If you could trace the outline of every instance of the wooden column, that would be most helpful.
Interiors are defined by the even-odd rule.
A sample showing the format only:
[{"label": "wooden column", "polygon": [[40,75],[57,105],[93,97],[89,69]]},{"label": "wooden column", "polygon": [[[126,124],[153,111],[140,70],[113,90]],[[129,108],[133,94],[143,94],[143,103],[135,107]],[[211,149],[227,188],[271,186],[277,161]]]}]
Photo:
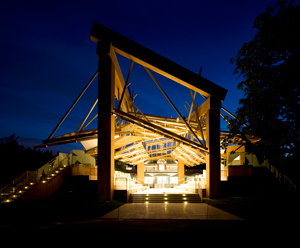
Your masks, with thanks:
[{"label": "wooden column", "polygon": [[178,183],[179,185],[183,183],[184,181],[185,172],[184,171],[184,163],[182,161],[178,160]]},{"label": "wooden column", "polygon": [[138,162],[137,167],[137,178],[139,182],[143,185],[144,185],[144,161],[140,161],[142,162]]},{"label": "wooden column", "polygon": [[209,101],[209,109],[206,114],[206,144],[208,148],[209,152],[206,158],[206,178],[207,182],[206,189],[206,194],[208,198],[217,198],[220,194],[220,135],[220,115],[221,101],[210,96]]},{"label": "wooden column", "polygon": [[114,107],[115,89],[115,69],[111,59],[110,54],[112,47],[110,42],[100,41],[97,45],[97,54],[99,59],[98,64],[98,68],[99,72],[98,77],[98,183],[97,189],[98,199],[113,200],[114,190],[114,145],[115,123],[114,116],[111,114]]}]

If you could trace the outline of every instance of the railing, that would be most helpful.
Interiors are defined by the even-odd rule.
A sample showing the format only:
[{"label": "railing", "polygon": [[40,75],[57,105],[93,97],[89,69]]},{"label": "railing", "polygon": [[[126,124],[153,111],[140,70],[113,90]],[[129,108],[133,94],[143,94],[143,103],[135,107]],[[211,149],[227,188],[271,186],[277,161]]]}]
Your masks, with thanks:
[{"label": "railing", "polygon": [[54,170],[63,165],[68,165],[69,156],[67,154],[63,153],[59,153],[59,155],[41,167],[37,170],[37,180],[39,180],[42,178],[40,177],[48,176],[53,173]]},{"label": "railing", "polygon": [[162,170],[151,168],[145,168],[145,172],[177,172],[178,171],[177,168],[173,169],[166,169]]},{"label": "railing", "polygon": [[61,153],[59,155],[35,171],[26,171],[21,174],[0,188],[0,200],[6,199],[10,197],[11,196],[15,196],[15,194],[24,192],[24,190],[26,190],[25,186],[31,185],[38,182],[41,178],[44,178],[52,174],[55,169],[56,169],[64,163],[68,163],[68,158],[67,154]]},{"label": "railing", "polygon": [[284,176],[284,185],[286,185],[290,188],[288,189],[292,189],[293,191],[293,192],[297,193],[297,188],[295,184],[285,175]]},{"label": "railing", "polygon": [[115,189],[118,190],[125,190],[129,191],[130,194],[133,193],[144,190],[150,188],[146,186],[144,186],[142,185],[140,181],[144,180],[143,179],[139,179],[131,178],[130,174],[121,172],[119,171],[115,171]]},{"label": "railing", "polygon": [[24,187],[30,183],[36,183],[37,181],[37,171],[26,171],[24,172],[12,180],[8,182],[8,183],[1,187],[0,192],[0,198],[1,200],[6,198],[11,195],[16,193],[20,190],[19,189]]},{"label": "railing", "polygon": [[[191,177],[186,177],[186,179],[183,183],[176,187],[178,189],[179,189],[190,192],[195,193],[201,193],[199,192],[200,190],[202,195],[202,188],[203,189],[207,188],[206,187],[206,181],[205,179],[198,176],[195,176]],[[201,200],[202,198],[202,196],[201,195]]]}]

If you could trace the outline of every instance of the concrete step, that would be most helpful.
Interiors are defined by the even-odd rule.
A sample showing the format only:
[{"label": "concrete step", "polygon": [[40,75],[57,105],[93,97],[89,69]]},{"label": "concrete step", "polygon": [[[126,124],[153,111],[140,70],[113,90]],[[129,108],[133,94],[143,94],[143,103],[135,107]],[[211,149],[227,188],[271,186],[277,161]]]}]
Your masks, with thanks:
[{"label": "concrete step", "polygon": [[129,198],[129,203],[147,203],[145,202],[152,203],[166,203],[164,202],[173,203],[182,203],[186,202],[189,203],[201,203],[201,199],[199,195],[200,194],[131,194]]}]

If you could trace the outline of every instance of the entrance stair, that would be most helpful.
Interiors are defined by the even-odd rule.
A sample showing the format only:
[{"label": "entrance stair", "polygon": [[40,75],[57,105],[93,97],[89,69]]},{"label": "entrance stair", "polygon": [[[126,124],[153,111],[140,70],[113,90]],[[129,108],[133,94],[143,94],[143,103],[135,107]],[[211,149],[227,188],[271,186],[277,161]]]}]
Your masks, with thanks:
[{"label": "entrance stair", "polygon": [[190,194],[131,194],[129,198],[129,203],[200,203],[202,202],[200,197],[199,194],[194,194],[188,193]]}]

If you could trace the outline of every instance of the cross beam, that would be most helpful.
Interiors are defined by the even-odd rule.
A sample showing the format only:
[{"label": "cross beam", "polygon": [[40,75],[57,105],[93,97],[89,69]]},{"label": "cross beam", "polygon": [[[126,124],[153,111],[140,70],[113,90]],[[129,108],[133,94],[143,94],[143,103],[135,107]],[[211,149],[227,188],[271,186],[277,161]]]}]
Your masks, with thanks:
[{"label": "cross beam", "polygon": [[116,32],[94,21],[90,36],[91,40],[97,43],[104,40],[112,43],[114,48],[115,52],[145,67],[170,79],[178,83],[207,97],[213,95],[221,101],[224,100],[227,93],[227,90],[214,83],[191,71],[164,57],[139,44]]}]

